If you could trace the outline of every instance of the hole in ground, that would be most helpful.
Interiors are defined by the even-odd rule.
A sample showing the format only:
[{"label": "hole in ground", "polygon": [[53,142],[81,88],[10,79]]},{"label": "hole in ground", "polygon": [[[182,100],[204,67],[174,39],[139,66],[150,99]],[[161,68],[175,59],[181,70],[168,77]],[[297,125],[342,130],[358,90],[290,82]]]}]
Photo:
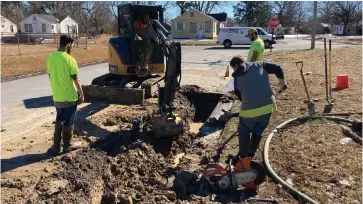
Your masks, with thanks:
[{"label": "hole in ground", "polygon": [[[184,92],[182,93],[189,102],[190,108],[186,111],[195,111],[193,118],[193,123],[189,124],[192,128],[195,127],[194,133],[185,132],[180,135],[172,137],[155,138],[151,130],[151,114],[141,118],[135,119],[133,123],[128,123],[122,130],[112,133],[103,140],[99,140],[90,146],[91,148],[100,149],[106,152],[110,156],[115,157],[116,155],[125,151],[127,147],[138,140],[140,140],[146,143],[153,145],[156,153],[160,153],[164,156],[168,156],[170,153],[174,154],[179,153],[188,147],[194,140],[201,127],[206,121],[216,106],[223,95],[224,94],[205,92],[199,92],[194,91],[190,92]],[[173,145],[173,143],[178,143]]]}]

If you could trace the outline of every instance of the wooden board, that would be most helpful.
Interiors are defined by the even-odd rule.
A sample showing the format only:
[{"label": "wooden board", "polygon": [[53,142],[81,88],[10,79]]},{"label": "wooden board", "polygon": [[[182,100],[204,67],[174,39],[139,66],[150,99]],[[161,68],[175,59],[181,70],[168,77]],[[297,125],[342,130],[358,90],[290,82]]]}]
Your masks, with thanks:
[{"label": "wooden board", "polygon": [[154,94],[158,92],[159,85],[160,86],[164,86],[164,76],[159,76],[161,77],[152,78],[145,80],[141,85],[141,89],[144,89],[145,91],[145,98],[151,98]]},{"label": "wooden board", "polygon": [[96,102],[105,101],[109,103],[124,104],[130,105],[133,104],[140,104],[143,102],[144,98],[144,89],[134,88],[110,87],[102,86],[82,86],[83,92],[84,92],[85,102]]}]

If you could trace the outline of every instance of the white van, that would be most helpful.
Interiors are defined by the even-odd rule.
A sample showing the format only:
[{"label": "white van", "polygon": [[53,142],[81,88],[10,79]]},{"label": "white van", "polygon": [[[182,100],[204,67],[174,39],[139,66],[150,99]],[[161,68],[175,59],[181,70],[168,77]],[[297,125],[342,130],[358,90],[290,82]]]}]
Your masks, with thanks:
[{"label": "white van", "polygon": [[[229,48],[233,45],[251,45],[252,41],[248,38],[248,30],[252,27],[223,27],[225,28],[220,28],[218,36],[218,39],[217,44],[223,44],[225,48]],[[272,44],[276,44],[275,35],[271,41],[272,36],[273,35],[269,34],[263,29],[259,27],[255,27],[257,30],[258,36],[264,41],[265,47],[265,48],[269,48]]]}]

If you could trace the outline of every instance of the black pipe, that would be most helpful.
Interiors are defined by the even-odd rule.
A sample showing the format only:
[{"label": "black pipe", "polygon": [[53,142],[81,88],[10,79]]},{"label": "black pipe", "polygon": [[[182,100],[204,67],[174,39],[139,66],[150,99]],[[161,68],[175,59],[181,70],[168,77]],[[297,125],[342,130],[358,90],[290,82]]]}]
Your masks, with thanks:
[{"label": "black pipe", "polygon": [[324,50],[325,66],[325,84],[326,100],[329,104],[330,103],[328,93],[329,95],[328,91],[329,93],[328,86],[328,65],[326,51],[326,38],[324,38]]}]

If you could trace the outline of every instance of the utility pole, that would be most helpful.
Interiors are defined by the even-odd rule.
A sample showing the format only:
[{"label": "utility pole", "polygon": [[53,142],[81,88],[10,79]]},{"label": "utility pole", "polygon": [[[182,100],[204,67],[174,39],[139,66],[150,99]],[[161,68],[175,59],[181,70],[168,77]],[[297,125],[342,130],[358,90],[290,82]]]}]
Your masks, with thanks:
[{"label": "utility pole", "polygon": [[317,1],[312,2],[314,3],[313,19],[312,32],[311,45],[311,49],[315,49],[315,39],[316,31],[317,15]]}]

